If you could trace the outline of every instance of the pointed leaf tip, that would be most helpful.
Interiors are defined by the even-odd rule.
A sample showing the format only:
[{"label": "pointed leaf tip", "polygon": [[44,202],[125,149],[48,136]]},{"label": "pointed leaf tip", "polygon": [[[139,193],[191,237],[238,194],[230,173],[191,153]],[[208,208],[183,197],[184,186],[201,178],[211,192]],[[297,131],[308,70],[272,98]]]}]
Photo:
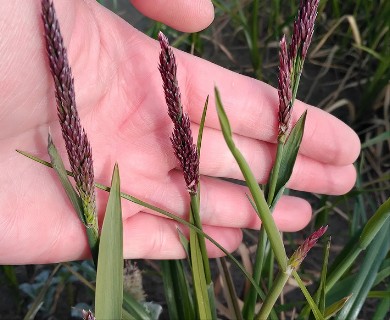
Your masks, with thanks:
[{"label": "pointed leaf tip", "polygon": [[122,315],[123,289],[123,233],[122,214],[120,194],[120,188],[119,169],[116,163],[113,170],[110,193],[107,205],[100,238],[99,255],[99,261],[97,270],[95,303],[96,305],[95,313],[97,319],[121,319]]}]

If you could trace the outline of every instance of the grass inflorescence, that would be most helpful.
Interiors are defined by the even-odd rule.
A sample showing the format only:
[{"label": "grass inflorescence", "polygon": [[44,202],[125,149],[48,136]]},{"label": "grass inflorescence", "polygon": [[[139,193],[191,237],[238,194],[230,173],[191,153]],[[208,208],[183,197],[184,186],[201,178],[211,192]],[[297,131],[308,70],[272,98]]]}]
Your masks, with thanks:
[{"label": "grass inflorescence", "polygon": [[181,96],[177,78],[177,69],[176,60],[167,38],[161,31],[158,36],[161,47],[159,70],[163,81],[163,87],[166,101],[168,108],[168,114],[174,125],[173,132],[171,138],[173,149],[183,171],[183,175],[186,183],[187,189],[191,194],[196,194],[199,181],[199,158],[197,150],[193,140],[190,124],[190,120],[188,114],[183,111],[183,107],[181,101]]},{"label": "grass inflorescence", "polygon": [[[81,125],[77,109],[75,95],[74,81],[68,60],[66,48],[61,33],[59,24],[53,4],[50,0],[42,0],[42,17],[45,34],[46,46],[51,74],[53,78],[54,82],[55,95],[57,104],[57,113],[70,164],[75,181],[78,194],[81,199],[83,209],[82,215],[85,226],[89,229],[88,236],[93,256],[97,262],[98,240],[99,228],[96,207],[96,199],[94,181],[94,174],[92,154],[92,150],[88,139],[84,129]],[[49,136],[49,146],[53,144]]]}]

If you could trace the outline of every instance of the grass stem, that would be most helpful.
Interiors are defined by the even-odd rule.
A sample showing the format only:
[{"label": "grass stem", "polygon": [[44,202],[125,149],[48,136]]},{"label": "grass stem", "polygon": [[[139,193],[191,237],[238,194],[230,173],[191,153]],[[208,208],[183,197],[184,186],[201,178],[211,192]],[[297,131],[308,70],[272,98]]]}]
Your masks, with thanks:
[{"label": "grass stem", "polygon": [[[205,238],[200,234],[198,234],[199,240],[199,245],[201,253],[204,266],[204,271],[207,285],[211,284],[211,275],[208,256],[205,242]],[[191,195],[191,211],[193,222],[194,225],[201,230],[202,230],[202,226],[200,218],[199,209],[199,199],[198,194],[194,195]]]},{"label": "grass stem", "polygon": [[253,198],[253,200],[256,206],[257,212],[267,233],[272,249],[275,253],[275,257],[282,271],[287,271],[287,258],[284,246],[280,234],[273,218],[269,207],[265,199],[264,195],[249,166],[241,152],[237,149],[233,140],[230,125],[222,104],[218,89],[215,87],[215,93],[218,115],[223,135],[230,150],[238,164]]},{"label": "grass stem", "polygon": [[[261,276],[264,264],[265,250],[267,242],[267,236],[264,228],[260,228],[256,252],[255,258],[255,262],[253,268],[253,277],[254,281],[260,285]],[[244,319],[253,319],[255,314],[255,309],[258,295],[254,287],[250,286],[249,290],[245,298],[244,302],[243,311],[242,311]]]},{"label": "grass stem", "polygon": [[271,312],[286,283],[289,278],[291,274],[292,270],[288,267],[285,271],[280,271],[277,276],[268,294],[267,295],[259,312],[255,317],[255,320],[262,320],[267,319]]}]

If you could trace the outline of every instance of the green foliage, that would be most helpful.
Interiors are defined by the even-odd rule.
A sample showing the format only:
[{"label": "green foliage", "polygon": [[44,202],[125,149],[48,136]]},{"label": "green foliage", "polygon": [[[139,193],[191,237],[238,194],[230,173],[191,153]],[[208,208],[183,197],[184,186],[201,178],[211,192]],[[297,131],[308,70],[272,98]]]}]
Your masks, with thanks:
[{"label": "green foliage", "polygon": [[58,152],[49,133],[48,140],[48,151],[53,169],[55,170],[66,193],[73,207],[83,224],[86,225],[86,221],[84,216],[83,209],[82,201],[69,179],[63,162]]},{"label": "green foliage", "polygon": [[120,192],[119,168],[115,164],[111,185],[110,195],[107,205],[100,238],[99,261],[97,269],[96,284],[95,309],[95,316],[99,319],[120,319],[122,315],[123,287],[123,235],[122,216]]},{"label": "green foliage", "polygon": [[[274,192],[268,194],[268,198],[267,201],[270,207],[273,208],[282,195],[284,191],[286,184],[290,180],[295,162],[298,155],[299,148],[302,140],[307,112],[305,111],[294,126],[285,143],[281,142],[278,142],[278,145],[283,144],[283,148],[278,149],[277,157],[276,161],[271,173],[270,186],[274,180],[275,181],[274,189],[270,189]],[[273,179],[276,166],[278,164],[278,170],[275,179]]]},{"label": "green foliage", "polygon": [[390,227],[389,220],[382,225],[382,232],[378,233],[369,247],[359,270],[356,276],[351,289],[350,289],[353,294],[351,298],[347,302],[339,314],[336,318],[337,320],[352,319],[356,319],[363,305],[374,282],[380,266],[390,248],[390,243],[388,237],[388,231]]},{"label": "green foliage", "polygon": [[[197,309],[196,316],[201,319],[216,319],[216,311],[214,301],[214,293],[208,257],[206,248],[205,239],[202,235],[192,229],[190,230],[189,251],[189,258],[191,266],[195,298]],[[199,193],[200,187],[199,185],[197,194],[190,196],[191,200],[190,207],[190,223],[191,223],[202,231],[202,224],[200,218],[200,191]],[[200,155],[203,133],[209,98],[207,97],[204,106],[202,114],[197,142],[197,149],[198,155]]]},{"label": "green foliage", "polygon": [[296,271],[293,271],[293,275],[298,284],[302,291],[313,313],[316,320],[319,320],[324,319],[324,316],[318,308],[317,304],[315,302],[303,283],[298,274]]},{"label": "green foliage", "polygon": [[372,218],[368,221],[363,230],[359,240],[359,243],[362,249],[365,249],[372,241],[379,231],[384,226],[388,225],[387,220],[390,216],[390,198],[388,198],[387,201],[382,204]]},{"label": "green foliage", "polygon": [[235,158],[238,164],[250,191],[258,214],[266,231],[280,268],[284,271],[287,269],[287,262],[285,249],[274,220],[271,215],[271,212],[265,199],[264,194],[261,190],[247,162],[239,150],[237,149],[233,140],[233,136],[229,121],[225,111],[217,88],[215,88],[216,103],[219,121],[220,121],[221,129],[226,142],[231,152]]},{"label": "green foliage", "polygon": [[176,319],[191,320],[195,318],[195,312],[190,289],[190,286],[186,277],[183,260],[163,260],[160,262],[164,286],[164,290],[169,314],[171,319]]},{"label": "green foliage", "polygon": [[48,140],[48,153],[49,153],[52,165],[55,170],[66,193],[74,209],[85,226],[92,256],[96,267],[97,266],[98,258],[99,244],[98,235],[98,231],[94,228],[87,226],[87,215],[84,210],[81,198],[69,180],[66,169],[60,156],[49,133]]}]

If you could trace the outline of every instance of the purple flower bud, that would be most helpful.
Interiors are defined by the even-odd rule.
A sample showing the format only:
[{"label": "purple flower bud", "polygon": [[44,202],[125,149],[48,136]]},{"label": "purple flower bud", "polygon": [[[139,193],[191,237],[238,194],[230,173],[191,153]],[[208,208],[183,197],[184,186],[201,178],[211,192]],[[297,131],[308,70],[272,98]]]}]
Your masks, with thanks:
[{"label": "purple flower bud", "polygon": [[280,43],[279,61],[280,59],[278,84],[279,102],[279,111],[278,115],[279,127],[279,138],[284,137],[289,130],[292,108],[295,98],[303,65],[312,37],[314,29],[314,23],[316,18],[319,0],[301,0],[297,17],[294,23],[292,38],[288,50],[285,37],[284,35]]},{"label": "purple flower bud", "polygon": [[165,95],[165,99],[168,107],[168,113],[174,125],[171,140],[175,155],[179,161],[181,166],[188,191],[192,194],[196,194],[199,180],[199,159],[197,149],[193,142],[192,132],[190,126],[190,120],[187,114],[183,113],[183,109],[181,101],[181,96],[177,80],[177,67],[175,57],[167,39],[161,31],[158,36],[161,48],[159,59],[160,61],[159,69],[163,82],[163,87]]},{"label": "purple flower bud", "polygon": [[300,55],[300,59],[303,61],[307,55],[307,51],[311,41],[314,29],[314,24],[317,14],[319,0],[301,0],[299,9],[297,17],[294,23],[292,40],[290,47],[290,56],[293,61]]},{"label": "purple flower bud", "polygon": [[319,238],[323,236],[323,235],[327,230],[328,226],[323,226],[306,239],[303,243],[294,253],[289,260],[289,262],[292,268],[297,269],[305,258],[308,253],[311,249],[317,242]]}]

